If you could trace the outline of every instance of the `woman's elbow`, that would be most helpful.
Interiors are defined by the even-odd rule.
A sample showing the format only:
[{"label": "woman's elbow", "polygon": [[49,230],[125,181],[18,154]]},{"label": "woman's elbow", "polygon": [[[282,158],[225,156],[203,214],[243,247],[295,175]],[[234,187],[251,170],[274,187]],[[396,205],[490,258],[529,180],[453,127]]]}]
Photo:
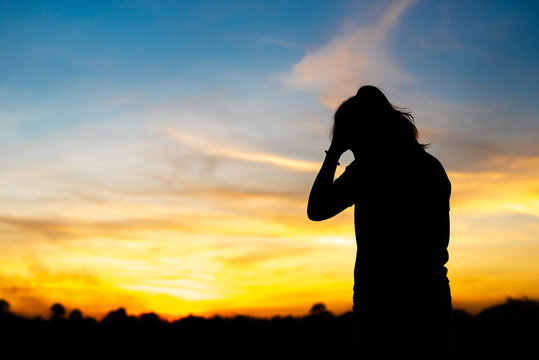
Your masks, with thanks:
[{"label": "woman's elbow", "polygon": [[325,216],[324,212],[311,206],[308,206],[307,210],[307,214],[308,218],[312,221],[320,221],[325,220],[329,217]]}]

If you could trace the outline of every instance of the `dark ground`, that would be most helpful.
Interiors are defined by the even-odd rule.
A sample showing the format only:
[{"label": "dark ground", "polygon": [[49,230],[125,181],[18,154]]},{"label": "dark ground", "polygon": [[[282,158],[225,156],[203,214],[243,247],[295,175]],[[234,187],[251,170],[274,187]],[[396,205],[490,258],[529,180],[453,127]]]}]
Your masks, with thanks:
[{"label": "dark ground", "polygon": [[[101,358],[141,356],[176,358],[239,357],[256,358],[274,356],[281,358],[349,358],[352,317],[351,313],[336,316],[327,310],[323,304],[315,304],[308,315],[301,317],[275,317],[267,319],[238,316],[231,318],[216,317],[206,318],[191,316],[170,322],[159,318],[156,313],[147,313],[137,317],[128,315],[123,308],[109,312],[101,321],[86,317],[77,309],[66,315],[63,305],[56,304],[51,307],[51,315],[49,319],[21,317],[9,311],[9,303],[0,299],[0,358],[26,358],[36,355],[80,357],[85,356],[97,356]],[[456,358],[499,358],[506,354],[512,359],[525,358],[516,355],[523,354],[529,359],[539,359],[539,302],[526,299],[508,299],[505,303],[487,308],[474,316],[462,310],[455,310],[454,315],[459,345],[459,354]]]}]

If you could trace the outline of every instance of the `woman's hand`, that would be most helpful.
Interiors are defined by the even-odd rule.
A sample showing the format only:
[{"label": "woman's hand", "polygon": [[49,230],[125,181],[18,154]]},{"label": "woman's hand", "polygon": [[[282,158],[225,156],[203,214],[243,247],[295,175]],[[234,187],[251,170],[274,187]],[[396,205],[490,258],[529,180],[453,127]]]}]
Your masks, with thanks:
[{"label": "woman's hand", "polygon": [[345,137],[344,135],[337,132],[336,131],[333,135],[331,144],[327,152],[331,155],[337,158],[337,160],[339,159],[341,155],[349,149],[350,148],[346,145],[348,141],[345,141]]}]

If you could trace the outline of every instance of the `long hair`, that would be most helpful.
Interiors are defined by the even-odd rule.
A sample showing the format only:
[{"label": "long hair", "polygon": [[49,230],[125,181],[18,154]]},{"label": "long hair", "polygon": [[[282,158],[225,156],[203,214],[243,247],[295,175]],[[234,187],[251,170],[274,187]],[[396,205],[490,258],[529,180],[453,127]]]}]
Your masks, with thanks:
[{"label": "long hair", "polygon": [[392,105],[380,89],[371,85],[361,86],[356,95],[343,102],[335,112],[333,125],[331,132],[332,138],[338,132],[342,139],[346,139],[347,143],[352,144],[359,148],[370,148],[381,145],[389,147],[408,148],[425,148],[429,146],[418,142],[418,131],[414,123],[414,119],[411,113],[403,108]]}]

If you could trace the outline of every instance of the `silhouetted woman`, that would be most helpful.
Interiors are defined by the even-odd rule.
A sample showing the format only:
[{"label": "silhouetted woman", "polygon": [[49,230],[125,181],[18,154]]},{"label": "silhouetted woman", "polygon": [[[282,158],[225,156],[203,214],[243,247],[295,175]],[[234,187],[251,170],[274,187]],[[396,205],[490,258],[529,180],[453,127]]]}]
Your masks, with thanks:
[{"label": "silhouetted woman", "polygon": [[[316,221],[331,218],[350,206],[355,205],[355,225],[357,249],[354,277],[353,309],[355,320],[355,346],[358,353],[389,352],[437,354],[453,351],[452,309],[450,291],[445,264],[448,259],[450,182],[440,162],[424,150],[426,146],[418,143],[418,133],[411,114],[392,106],[381,90],[373,86],[362,86],[355,95],[342,103],[335,113],[331,145],[310,193],[307,212],[310,219]],[[334,180],[339,158],[346,150],[351,150],[355,158],[342,175]]]}]

